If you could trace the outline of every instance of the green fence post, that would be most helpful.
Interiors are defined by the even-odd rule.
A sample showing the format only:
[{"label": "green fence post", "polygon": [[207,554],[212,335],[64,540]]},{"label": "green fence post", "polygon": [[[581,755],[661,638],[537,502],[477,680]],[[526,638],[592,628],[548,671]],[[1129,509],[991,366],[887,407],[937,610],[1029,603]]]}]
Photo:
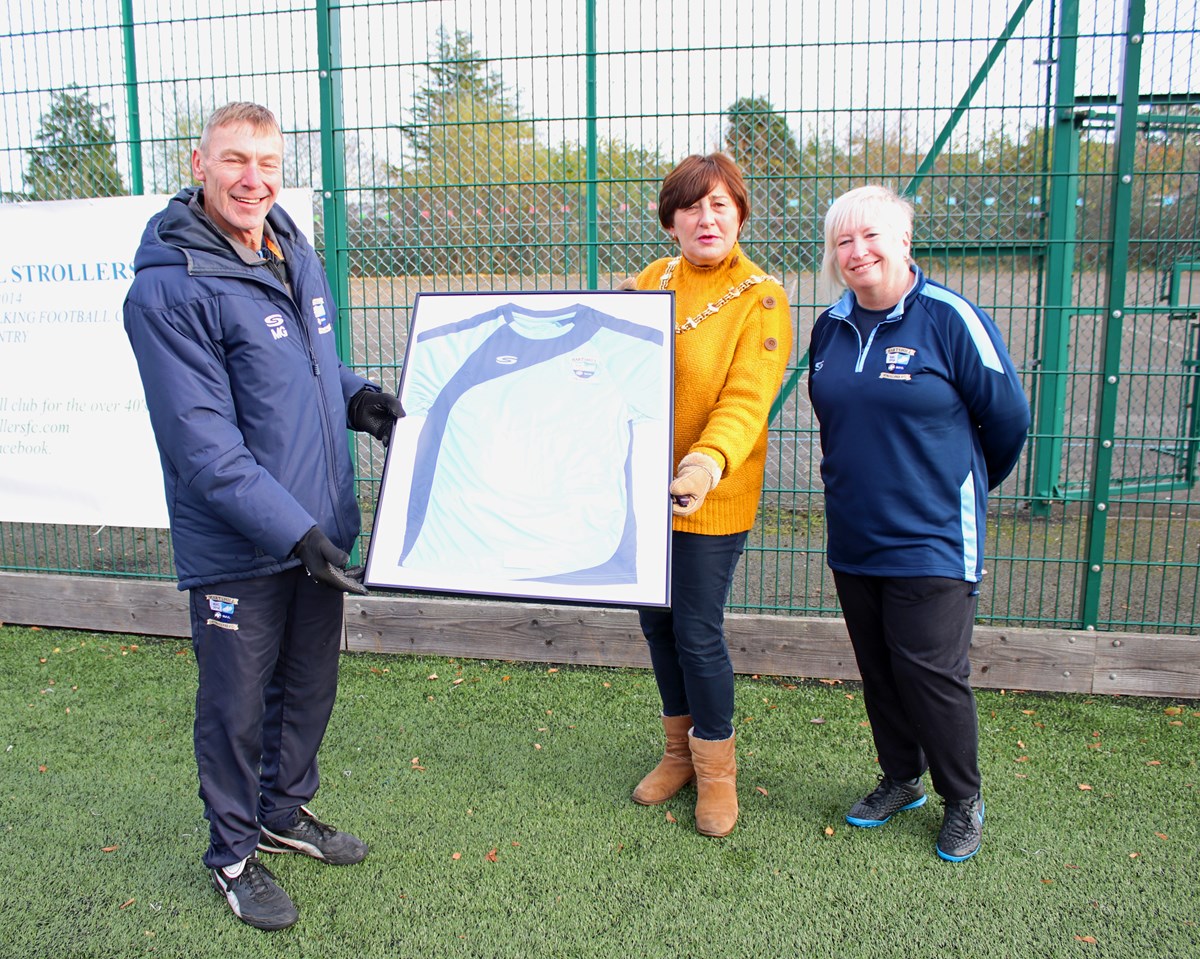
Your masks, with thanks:
[{"label": "green fence post", "polygon": [[1080,136],[1075,114],[1075,90],[1079,0],[1064,0],[1059,23],[1051,173],[1047,219],[1046,285],[1043,298],[1041,351],[1035,379],[1034,402],[1035,412],[1032,447],[1032,508],[1036,514],[1046,515],[1051,501],[1061,494],[1059,483],[1069,362],[1069,342],[1075,258]]},{"label": "green fence post", "polygon": [[339,353],[351,365],[352,347],[348,274],[348,249],[345,196],[345,152],[340,65],[341,36],[338,10],[340,5],[329,0],[316,0],[320,113],[321,118],[322,214],[324,241],[325,270],[337,303],[336,334]]},{"label": "green fence post", "polygon": [[1119,392],[1128,262],[1138,114],[1139,79],[1145,10],[1144,0],[1129,0],[1124,38],[1117,118],[1115,165],[1111,201],[1111,233],[1101,378],[1098,390],[1098,427],[1086,552],[1087,564],[1083,574],[1083,624],[1086,629],[1095,629],[1099,610],[1100,588],[1104,570],[1106,537],[1117,404]]},{"label": "green fence post", "polygon": [[138,97],[138,81],[136,59],[136,47],[133,26],[133,17],[132,0],[122,0],[121,7],[123,54],[125,70],[125,87],[128,118],[130,161],[130,187],[132,195],[141,195],[145,193],[144,184],[140,116]]},{"label": "green fence post", "polygon": [[599,201],[598,178],[597,58],[596,41],[596,0],[586,0],[586,78],[587,156],[586,168],[587,186],[586,238],[587,274],[587,288],[593,290],[598,289],[598,205]]},{"label": "green fence post", "polygon": [[[353,341],[350,318],[351,310],[348,276],[349,269],[347,215],[345,197],[345,145],[341,73],[341,32],[337,0],[316,0],[320,117],[322,222],[324,233],[325,270],[338,307],[335,320],[335,335],[339,353],[347,366],[354,367]],[[351,444],[351,459],[357,476],[357,444]],[[359,548],[356,541],[352,554],[351,563],[360,562]]]}]

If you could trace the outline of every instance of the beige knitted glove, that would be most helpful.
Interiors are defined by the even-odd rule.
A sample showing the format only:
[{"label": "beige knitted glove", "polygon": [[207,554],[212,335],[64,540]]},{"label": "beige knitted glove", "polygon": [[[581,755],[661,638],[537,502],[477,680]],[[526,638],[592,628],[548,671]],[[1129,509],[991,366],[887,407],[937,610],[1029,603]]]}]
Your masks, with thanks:
[{"label": "beige knitted glove", "polygon": [[721,468],[713,458],[701,452],[691,452],[681,459],[674,481],[670,484],[669,491],[673,501],[673,515],[684,516],[689,515],[699,509],[708,493],[718,484],[722,474]]}]

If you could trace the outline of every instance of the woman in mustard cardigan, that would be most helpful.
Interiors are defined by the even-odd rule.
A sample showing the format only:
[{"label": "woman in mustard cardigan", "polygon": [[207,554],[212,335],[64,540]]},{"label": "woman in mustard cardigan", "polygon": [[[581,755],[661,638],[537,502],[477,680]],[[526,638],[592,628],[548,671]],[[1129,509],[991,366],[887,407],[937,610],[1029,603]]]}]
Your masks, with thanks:
[{"label": "woman in mustard cardigan", "polygon": [[725,836],[737,820],[733,669],[723,631],[724,605],[761,496],[767,448],[768,413],[789,362],[793,336],[783,287],[743,255],[737,240],[749,213],[748,193],[740,169],[725,154],[715,153],[684,158],[664,179],[657,204],[660,222],[679,247],[679,255],[655,261],[636,277],[637,290],[675,290],[674,477],[669,489],[673,504],[671,608],[639,611],[661,697],[667,751],[658,765],[636,786],[633,801],[647,805],[665,802],[694,778],[697,786],[696,827],[704,835]]}]

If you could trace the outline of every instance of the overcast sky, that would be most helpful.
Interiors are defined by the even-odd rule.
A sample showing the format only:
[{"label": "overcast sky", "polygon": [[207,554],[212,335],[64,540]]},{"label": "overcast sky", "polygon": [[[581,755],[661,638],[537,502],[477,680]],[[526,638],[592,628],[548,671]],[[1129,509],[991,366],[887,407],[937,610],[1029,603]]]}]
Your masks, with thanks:
[{"label": "overcast sky", "polygon": [[[669,159],[719,146],[724,109],[741,97],[763,97],[786,115],[793,131],[840,132],[852,124],[903,123],[918,150],[929,147],[1021,0],[840,0],[597,0],[598,108],[601,135],[659,148]],[[418,62],[428,58],[439,25],[469,33],[475,47],[501,75],[525,116],[540,120],[538,135],[548,142],[585,142],[584,4],[546,0],[485,0],[387,3],[345,0],[340,4],[345,121],[389,161],[397,161],[414,91],[427,79]],[[313,16],[287,0],[159,0],[134,3],[143,136],[154,136],[183,103],[210,107],[230,99],[255,99],[274,107],[290,130],[317,127],[317,47]],[[76,81],[111,108],[122,140],[127,130],[119,0],[8,0],[0,9],[0,115],[8,146],[32,143],[49,91]],[[973,103],[974,108],[956,131],[959,145],[1036,122],[1044,113],[1051,0],[1036,0]],[[1196,0],[1162,0],[1148,5],[1141,88],[1145,93],[1193,89],[1199,71]],[[1105,0],[1081,3],[1077,94],[1113,95],[1119,82],[1117,34],[1123,29],[1123,8]],[[23,153],[8,149],[0,162],[0,190],[20,183]]]}]

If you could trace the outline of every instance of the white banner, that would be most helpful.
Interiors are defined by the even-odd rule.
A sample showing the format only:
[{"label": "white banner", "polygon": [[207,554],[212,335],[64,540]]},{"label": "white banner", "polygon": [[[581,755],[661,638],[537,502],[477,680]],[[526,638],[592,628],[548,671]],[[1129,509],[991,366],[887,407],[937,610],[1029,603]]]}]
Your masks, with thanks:
[{"label": "white banner", "polygon": [[[148,219],[166,205],[170,196],[136,196],[51,202],[0,204],[0,521],[98,526],[167,527],[167,517],[161,469],[136,364],[123,327],[121,306],[133,276],[133,258]],[[281,191],[280,203],[311,238],[312,194],[306,189]]]}]

